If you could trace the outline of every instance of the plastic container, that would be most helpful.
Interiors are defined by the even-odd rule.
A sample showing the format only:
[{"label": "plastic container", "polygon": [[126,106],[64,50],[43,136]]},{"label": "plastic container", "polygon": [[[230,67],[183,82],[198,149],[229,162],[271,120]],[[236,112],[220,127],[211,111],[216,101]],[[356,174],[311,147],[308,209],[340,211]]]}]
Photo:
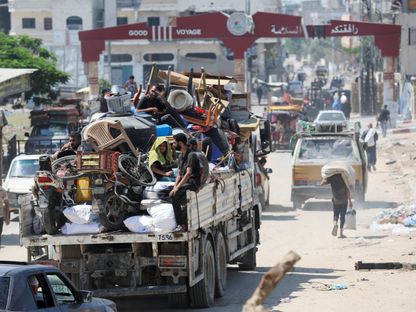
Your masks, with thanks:
[{"label": "plastic container", "polygon": [[92,201],[92,191],[90,183],[91,182],[89,177],[82,177],[75,180],[76,187],[75,202],[78,204]]},{"label": "plastic container", "polygon": [[172,127],[166,124],[161,124],[163,125],[157,125],[156,128],[156,136],[159,137],[164,136],[168,136],[172,135],[172,131],[173,131]]}]

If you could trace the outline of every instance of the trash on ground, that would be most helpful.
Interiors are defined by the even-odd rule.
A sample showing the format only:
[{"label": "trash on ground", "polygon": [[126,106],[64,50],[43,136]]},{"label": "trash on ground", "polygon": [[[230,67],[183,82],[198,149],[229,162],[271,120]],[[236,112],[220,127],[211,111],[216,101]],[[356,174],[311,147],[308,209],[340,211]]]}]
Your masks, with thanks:
[{"label": "trash on ground", "polygon": [[290,303],[291,301],[292,300],[288,297],[284,298],[282,298],[280,299],[280,303]]},{"label": "trash on ground", "polygon": [[396,160],[388,160],[390,161],[386,161],[386,163],[384,164],[389,165],[396,163]]},{"label": "trash on ground", "polygon": [[328,290],[341,290],[348,289],[348,286],[344,284],[331,284],[327,286],[328,288]]},{"label": "trash on ground", "polygon": [[402,205],[397,208],[393,209],[386,209],[377,214],[373,222],[370,227],[371,230],[377,231],[388,230],[392,230],[392,234],[397,235],[409,235],[416,227],[416,205]]}]

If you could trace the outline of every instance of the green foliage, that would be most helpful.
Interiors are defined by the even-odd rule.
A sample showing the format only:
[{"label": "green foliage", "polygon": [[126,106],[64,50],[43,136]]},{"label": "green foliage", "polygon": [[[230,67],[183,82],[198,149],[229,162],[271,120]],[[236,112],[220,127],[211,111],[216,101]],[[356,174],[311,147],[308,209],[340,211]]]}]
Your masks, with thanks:
[{"label": "green foliage", "polygon": [[104,90],[105,89],[111,89],[111,83],[108,81],[104,79],[100,79],[99,81],[99,85],[100,91]]},{"label": "green foliage", "polygon": [[29,97],[33,93],[45,94],[52,95],[54,92],[53,88],[58,85],[66,83],[69,78],[68,74],[57,69],[56,58],[54,54],[42,46],[42,42],[40,39],[32,38],[28,36],[9,36],[3,33],[0,33],[0,68],[34,68],[38,70],[31,75],[31,80],[32,92],[28,93]]}]

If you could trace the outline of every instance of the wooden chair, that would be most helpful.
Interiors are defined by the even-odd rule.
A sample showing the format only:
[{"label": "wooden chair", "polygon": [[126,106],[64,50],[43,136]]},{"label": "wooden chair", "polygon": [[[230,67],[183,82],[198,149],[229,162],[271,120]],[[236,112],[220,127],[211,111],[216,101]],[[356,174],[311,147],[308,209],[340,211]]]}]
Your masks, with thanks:
[{"label": "wooden chair", "polygon": [[[98,120],[89,125],[85,130],[84,135],[84,139],[91,144],[95,151],[99,151],[111,149],[118,147],[123,144],[127,144],[132,153],[137,156],[138,152],[127,135],[120,121]],[[113,137],[111,133],[111,128],[119,132],[119,136]]]}]

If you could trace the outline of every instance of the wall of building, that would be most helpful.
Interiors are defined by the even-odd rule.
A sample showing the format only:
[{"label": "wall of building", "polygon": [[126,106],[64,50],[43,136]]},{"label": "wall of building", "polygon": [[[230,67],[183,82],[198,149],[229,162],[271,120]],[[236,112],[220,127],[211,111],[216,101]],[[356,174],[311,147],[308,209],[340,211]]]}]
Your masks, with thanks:
[{"label": "wall of building", "polygon": [[[416,64],[415,60],[416,50],[416,14],[410,14],[400,14],[397,16],[396,23],[402,25],[401,43],[400,62],[400,66],[402,77],[406,77],[406,75],[411,75],[416,76]],[[409,32],[411,32],[411,38],[409,38]],[[411,42],[408,41],[411,39]]]}]

